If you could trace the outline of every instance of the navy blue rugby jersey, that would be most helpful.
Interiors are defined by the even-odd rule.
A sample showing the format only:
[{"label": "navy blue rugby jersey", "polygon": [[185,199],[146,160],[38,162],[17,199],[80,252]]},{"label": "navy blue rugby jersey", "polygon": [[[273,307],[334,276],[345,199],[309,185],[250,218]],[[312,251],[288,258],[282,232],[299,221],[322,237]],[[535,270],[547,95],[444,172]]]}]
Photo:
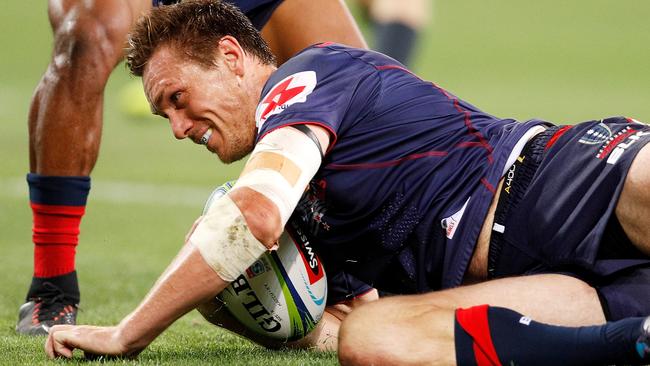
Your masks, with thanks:
[{"label": "navy blue rugby jersey", "polygon": [[392,59],[376,52],[325,43],[307,48],[282,65],[265,84],[256,113],[259,140],[275,129],[294,124],[315,124],[330,131],[332,140],[319,170],[311,182],[309,193],[300,203],[294,215],[301,215],[328,272],[342,272],[351,274],[369,285],[391,293],[414,293],[458,286],[461,282],[507,158],[516,143],[528,129],[539,122],[518,123],[513,120],[496,118],[459,99],[431,82],[423,81]]},{"label": "navy blue rugby jersey", "polygon": [[[252,24],[260,31],[267,22],[276,8],[281,4],[283,0],[223,0],[236,6],[250,19]],[[182,0],[152,0],[153,6],[157,6],[177,3]]]}]

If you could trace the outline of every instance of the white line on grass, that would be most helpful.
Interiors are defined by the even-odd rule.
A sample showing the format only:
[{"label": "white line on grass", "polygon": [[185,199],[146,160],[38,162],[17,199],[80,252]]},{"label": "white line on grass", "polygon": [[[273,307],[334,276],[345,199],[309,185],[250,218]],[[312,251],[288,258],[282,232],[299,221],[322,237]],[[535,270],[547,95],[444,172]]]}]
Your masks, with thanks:
[{"label": "white line on grass", "polygon": [[[203,187],[183,185],[161,184],[154,184],[138,182],[120,181],[110,181],[98,179],[93,180],[89,200],[117,204],[141,204],[170,206],[201,207],[207,199],[211,191],[211,187]],[[0,179],[0,197],[15,198],[24,197],[27,203],[28,197],[28,189],[25,178],[12,177]]]}]

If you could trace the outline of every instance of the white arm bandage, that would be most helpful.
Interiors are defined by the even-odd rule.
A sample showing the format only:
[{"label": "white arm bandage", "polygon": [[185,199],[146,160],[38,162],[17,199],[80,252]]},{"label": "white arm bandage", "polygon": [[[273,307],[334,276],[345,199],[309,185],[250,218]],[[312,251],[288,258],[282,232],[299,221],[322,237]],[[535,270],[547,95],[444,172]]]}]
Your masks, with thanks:
[{"label": "white arm bandage", "polygon": [[[308,136],[294,128],[281,128],[270,133],[258,143],[238,180],[233,188],[248,187],[262,194],[273,202],[279,209],[282,226],[284,227],[309,182],[319,168],[321,160],[320,150]],[[203,218],[189,238],[189,242],[196,246],[205,260],[223,280],[232,282],[262,255],[268,249],[254,237],[247,225],[244,217],[227,193],[223,196],[209,203]]]},{"label": "white arm bandage", "polygon": [[223,280],[231,282],[239,276],[268,249],[252,235],[241,212],[227,194],[212,203],[205,213],[203,218],[189,238],[190,243],[196,246],[205,260]]},{"label": "white arm bandage", "polygon": [[233,189],[248,187],[262,194],[270,200],[278,207],[282,225],[286,224],[309,182],[319,169],[321,162],[320,150],[311,139],[297,129],[285,127],[276,130],[268,134],[257,144]]}]

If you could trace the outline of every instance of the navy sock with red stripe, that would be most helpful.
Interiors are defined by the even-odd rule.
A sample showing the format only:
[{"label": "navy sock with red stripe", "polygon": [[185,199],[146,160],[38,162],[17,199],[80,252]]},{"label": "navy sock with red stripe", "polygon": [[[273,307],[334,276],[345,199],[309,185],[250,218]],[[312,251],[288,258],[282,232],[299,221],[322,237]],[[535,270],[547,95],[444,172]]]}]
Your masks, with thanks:
[{"label": "navy sock with red stripe", "polygon": [[[62,283],[58,284],[66,293],[75,294],[78,298],[78,287],[76,283],[76,275],[72,276],[75,269],[75,257],[81,219],[85,212],[86,201],[90,188],[90,177],[45,176],[36,174],[27,174],[27,181],[29,186],[30,202],[33,214],[34,270],[34,278],[28,298],[32,296],[34,291],[39,287],[34,285],[47,280]],[[66,280],[74,276],[74,281]],[[57,279],[67,279],[64,281],[57,281]]]},{"label": "navy sock with red stripe", "polygon": [[636,365],[647,364],[650,360],[647,355],[643,358],[637,350],[637,340],[643,332],[642,328],[645,318],[630,318],[605,324],[601,326],[571,327],[552,326],[533,321],[529,318],[508,309],[484,305],[456,311],[455,334],[457,365],[499,366],[504,365],[593,365],[628,364]]}]

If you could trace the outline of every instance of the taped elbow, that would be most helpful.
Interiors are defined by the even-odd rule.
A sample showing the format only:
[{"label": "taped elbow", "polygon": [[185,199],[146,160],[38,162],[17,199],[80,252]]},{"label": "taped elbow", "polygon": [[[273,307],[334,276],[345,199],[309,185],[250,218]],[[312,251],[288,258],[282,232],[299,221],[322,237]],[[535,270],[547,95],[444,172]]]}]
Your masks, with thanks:
[{"label": "taped elbow", "polygon": [[252,235],[265,246],[269,249],[273,248],[276,244],[283,231],[283,227],[279,210],[272,201],[262,194],[248,187],[242,187],[231,192],[231,198],[240,210]]}]

